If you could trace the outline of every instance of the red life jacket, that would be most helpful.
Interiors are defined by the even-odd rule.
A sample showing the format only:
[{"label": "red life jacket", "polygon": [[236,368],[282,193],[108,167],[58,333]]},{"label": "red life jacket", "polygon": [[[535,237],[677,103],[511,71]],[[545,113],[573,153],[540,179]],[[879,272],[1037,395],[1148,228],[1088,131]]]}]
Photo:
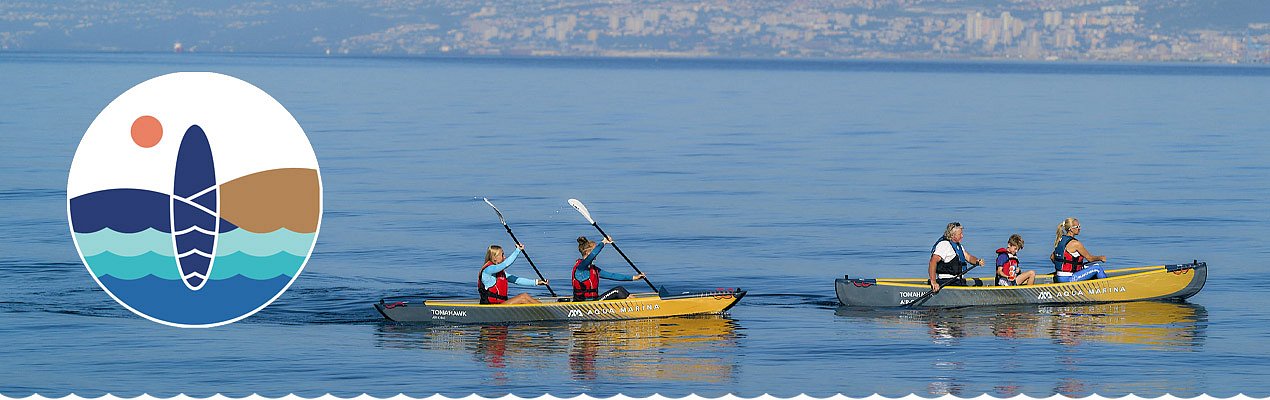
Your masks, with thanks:
[{"label": "red life jacket", "polygon": [[1005,275],[998,275],[999,278],[1005,278],[1012,282],[1016,279],[1019,273],[1019,262],[1016,256],[1009,253],[1006,248],[1000,248],[995,252],[998,254],[1005,254],[1008,256],[1008,260],[1004,264],[1000,266]]},{"label": "red life jacket", "polygon": [[508,300],[508,282],[505,271],[500,271],[494,274],[496,278],[496,282],[491,288],[485,288],[481,278],[485,269],[494,264],[487,261],[478,274],[477,286],[481,304],[500,304]]},{"label": "red life jacket", "polygon": [[589,274],[588,278],[584,281],[579,281],[576,277],[577,270],[583,260],[579,258],[575,263],[571,274],[571,278],[573,289],[573,301],[585,301],[598,300],[599,296],[599,268],[592,264],[586,266]]},{"label": "red life jacket", "polygon": [[1082,270],[1086,262],[1083,254],[1077,257],[1073,257],[1066,249],[1067,244],[1072,241],[1076,241],[1075,237],[1064,235],[1054,250],[1052,256],[1056,271],[1061,272],[1076,272]]}]

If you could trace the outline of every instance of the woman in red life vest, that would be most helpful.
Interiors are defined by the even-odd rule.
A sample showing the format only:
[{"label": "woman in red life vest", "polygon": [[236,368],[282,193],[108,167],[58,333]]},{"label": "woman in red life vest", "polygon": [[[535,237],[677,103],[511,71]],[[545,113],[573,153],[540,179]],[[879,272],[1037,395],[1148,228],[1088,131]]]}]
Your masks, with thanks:
[{"label": "woman in red life vest", "polygon": [[629,296],[629,291],[619,285],[603,294],[599,294],[599,278],[623,281],[631,281],[643,279],[644,275],[640,274],[632,276],[604,271],[593,263],[605,244],[613,244],[612,238],[605,237],[599,245],[583,236],[577,238],[579,252],[585,257],[576,261],[572,273],[573,301],[584,301],[618,299],[623,299]]},{"label": "woman in red life vest", "polygon": [[478,275],[478,292],[481,304],[522,304],[541,303],[525,292],[512,297],[508,298],[508,284],[513,283],[521,286],[548,285],[548,280],[535,280],[507,274],[505,270],[512,265],[520,254],[524,246],[519,244],[510,257],[505,257],[501,246],[495,245],[489,246],[485,258],[485,262]]},{"label": "woman in red life vest", "polygon": [[1024,242],[1020,235],[1012,234],[1007,241],[1007,246],[1003,248],[999,248],[996,252],[998,256],[995,264],[997,268],[996,275],[998,286],[1030,285],[1034,283],[1035,275],[1035,271],[1022,271],[1019,265],[1017,254],[1024,246]]},{"label": "woman in red life vest", "polygon": [[1103,279],[1108,277],[1100,265],[1086,265],[1090,262],[1107,261],[1107,256],[1093,256],[1080,241],[1074,238],[1081,232],[1081,226],[1079,220],[1072,218],[1067,218],[1058,225],[1056,233],[1055,247],[1050,257],[1055,267],[1055,282],[1074,282],[1091,279]]}]

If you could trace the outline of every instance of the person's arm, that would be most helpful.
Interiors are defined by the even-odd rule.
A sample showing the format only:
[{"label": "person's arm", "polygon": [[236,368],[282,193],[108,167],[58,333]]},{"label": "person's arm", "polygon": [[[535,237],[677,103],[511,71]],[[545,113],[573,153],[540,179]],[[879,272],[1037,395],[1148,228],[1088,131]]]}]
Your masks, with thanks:
[{"label": "person's arm", "polygon": [[932,291],[937,292],[940,290],[940,286],[937,282],[936,267],[937,263],[943,258],[938,254],[932,254],[929,263],[928,272],[931,288]]},{"label": "person's arm", "polygon": [[636,277],[629,275],[622,274],[605,271],[601,269],[599,271],[600,278],[605,279],[621,281],[632,281],[637,279]]},{"label": "person's arm", "polygon": [[1090,261],[1097,262],[1099,261],[1104,262],[1108,261],[1106,256],[1098,256],[1088,255],[1092,253],[1086,249],[1082,242],[1078,241],[1073,241],[1076,246],[1074,250],[1078,251],[1081,255],[1086,255],[1086,258]]},{"label": "person's arm", "polygon": [[973,265],[981,266],[985,264],[984,260],[974,256],[968,252],[963,249],[963,253],[966,255],[967,261]]},{"label": "person's arm", "polygon": [[509,282],[521,286],[537,286],[542,281],[535,279],[525,278],[510,274],[508,274],[507,278]]},{"label": "person's arm", "polygon": [[492,265],[485,269],[486,273],[492,275],[504,270],[509,267],[515,262],[517,258],[521,253],[521,249],[517,248],[501,263]]}]

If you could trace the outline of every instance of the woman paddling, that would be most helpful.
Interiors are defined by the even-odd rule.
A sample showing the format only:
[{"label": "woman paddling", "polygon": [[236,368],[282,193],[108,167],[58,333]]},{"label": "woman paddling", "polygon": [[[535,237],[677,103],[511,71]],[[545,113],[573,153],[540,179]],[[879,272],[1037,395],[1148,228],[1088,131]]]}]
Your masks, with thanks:
[{"label": "woman paddling", "polygon": [[1050,257],[1054,264],[1056,272],[1055,277],[1055,282],[1076,282],[1091,279],[1103,279],[1108,276],[1100,265],[1086,265],[1090,262],[1107,261],[1107,256],[1086,256],[1090,253],[1086,248],[1075,236],[1081,232],[1080,222],[1075,218],[1066,218],[1057,227],[1055,243],[1055,247]]},{"label": "woman paddling", "polygon": [[621,286],[617,286],[601,295],[599,291],[599,278],[622,281],[631,281],[643,279],[643,273],[632,276],[604,271],[592,263],[606,244],[614,243],[611,239],[606,236],[599,245],[583,236],[577,238],[579,253],[585,257],[576,261],[572,271],[573,301],[584,301],[622,299],[629,297],[629,292]]},{"label": "woman paddling", "polygon": [[513,264],[523,249],[523,245],[518,244],[510,257],[504,257],[502,246],[494,245],[489,246],[485,258],[485,263],[479,274],[477,287],[481,304],[532,304],[541,302],[531,297],[528,293],[522,293],[512,297],[508,297],[508,284],[512,283],[522,286],[548,285],[548,280],[535,280],[507,274],[505,270]]}]

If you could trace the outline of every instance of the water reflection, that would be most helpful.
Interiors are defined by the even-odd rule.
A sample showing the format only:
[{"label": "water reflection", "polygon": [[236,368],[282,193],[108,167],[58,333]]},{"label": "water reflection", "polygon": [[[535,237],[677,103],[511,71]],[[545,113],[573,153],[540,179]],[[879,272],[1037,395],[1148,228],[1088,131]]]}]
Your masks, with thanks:
[{"label": "water reflection", "polygon": [[906,310],[898,309],[872,309],[853,307],[839,307],[836,313],[839,317],[861,318],[883,323],[920,324],[926,327],[931,340],[936,343],[951,344],[962,338],[975,337],[997,337],[1005,340],[1027,338],[1046,338],[1057,344],[1072,345],[1088,342],[1144,345],[1146,349],[1167,350],[1202,346],[1207,322],[1207,310],[1198,304],[1171,302],[1128,302],[1124,303],[1090,304],[1057,306],[1037,306],[1033,305]]},{"label": "water reflection", "polygon": [[376,346],[398,349],[469,353],[487,371],[494,382],[505,382],[507,370],[532,370],[561,361],[567,361],[570,378],[577,381],[605,380],[616,377],[719,383],[735,382],[738,359],[737,343],[741,337],[735,321],[721,316],[702,316],[637,320],[508,325],[403,325],[387,323],[380,325],[376,333]]},{"label": "water reflection", "polygon": [[[1095,387],[1081,378],[1090,369],[1082,345],[1133,345],[1133,350],[1158,351],[1195,351],[1204,345],[1208,320],[1207,310],[1201,305],[1181,302],[1130,302],[1119,303],[1048,306],[1029,305],[946,309],[870,309],[855,307],[839,307],[835,314],[853,323],[910,326],[920,329],[931,343],[973,353],[983,350],[997,354],[1016,355],[994,359],[1001,371],[1016,371],[1029,368],[1027,363],[1039,354],[1053,354],[1054,367],[1063,376],[1052,383],[1053,394],[1089,394]],[[927,386],[928,393],[939,395],[959,395],[964,387],[960,381],[965,355],[955,355],[953,359],[933,360],[932,368],[936,373]],[[1036,384],[1023,377],[1014,378],[1002,376],[1001,383],[992,387],[994,394],[1004,396],[1022,394],[1024,386]],[[985,344],[982,338],[996,339]]]}]

